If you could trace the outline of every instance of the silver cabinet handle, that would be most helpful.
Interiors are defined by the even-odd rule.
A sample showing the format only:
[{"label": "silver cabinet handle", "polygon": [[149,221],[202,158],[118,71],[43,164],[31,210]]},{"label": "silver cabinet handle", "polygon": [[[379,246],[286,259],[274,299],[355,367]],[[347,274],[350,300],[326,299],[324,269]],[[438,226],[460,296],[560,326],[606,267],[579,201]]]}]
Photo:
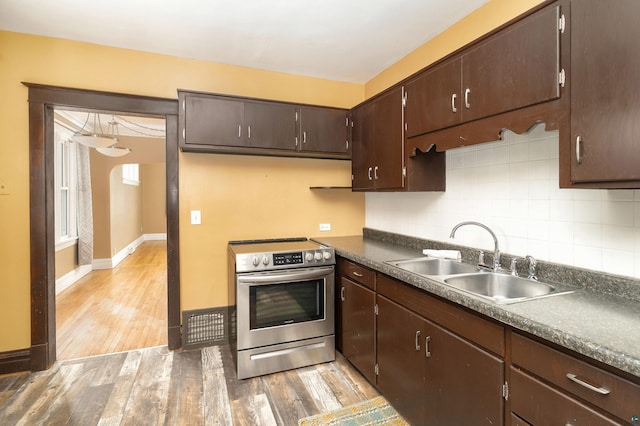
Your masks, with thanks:
[{"label": "silver cabinet handle", "polygon": [[374,179],[377,180],[378,180],[378,168],[380,167],[376,166],[375,165],[374,172]]},{"label": "silver cabinet handle", "polygon": [[238,138],[241,138],[241,125],[238,125]]},{"label": "silver cabinet handle", "polygon": [[582,141],[583,141],[581,136],[577,136],[576,139],[576,160],[577,164],[581,164],[582,162],[582,152],[581,154]]},{"label": "silver cabinet handle", "polygon": [[453,93],[451,97],[451,108],[453,113],[456,113],[457,111],[456,104],[457,94]]},{"label": "silver cabinet handle", "polygon": [[341,287],[341,301],[345,301],[345,287]]},{"label": "silver cabinet handle", "polygon": [[306,131],[303,131],[303,144],[306,144]]},{"label": "silver cabinet handle", "polygon": [[430,336],[427,336],[425,339],[425,355],[427,358],[431,357],[431,353],[429,349],[429,344],[431,339]]},{"label": "silver cabinet handle", "polygon": [[372,167],[369,167],[368,170],[368,180],[372,180]]},{"label": "silver cabinet handle", "polygon": [[597,387],[590,384],[578,378],[576,375],[571,373],[567,373],[566,376],[568,379],[590,390],[602,395],[608,395],[610,392],[610,390],[603,387]]},{"label": "silver cabinet handle", "polygon": [[469,88],[468,87],[465,91],[465,106],[468,110],[470,107],[470,94],[471,92]]},{"label": "silver cabinet handle", "polygon": [[420,351],[421,347],[420,348],[419,338],[421,333],[420,330],[417,330],[415,334],[415,347],[416,351]]},{"label": "silver cabinet handle", "polygon": [[250,140],[251,136],[251,127],[249,124],[248,129],[248,137]]},{"label": "silver cabinet handle", "polygon": [[360,273],[356,271],[353,271],[353,275],[357,277],[363,277],[363,274]]}]

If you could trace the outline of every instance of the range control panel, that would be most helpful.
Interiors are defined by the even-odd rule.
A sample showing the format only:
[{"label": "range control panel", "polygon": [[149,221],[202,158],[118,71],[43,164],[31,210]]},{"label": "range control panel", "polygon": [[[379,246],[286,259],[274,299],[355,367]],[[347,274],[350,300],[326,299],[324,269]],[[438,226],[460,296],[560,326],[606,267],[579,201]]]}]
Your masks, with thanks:
[{"label": "range control panel", "polygon": [[273,254],[273,265],[286,265],[303,264],[303,257],[302,252],[293,252],[291,253],[277,253]]},{"label": "range control panel", "polygon": [[246,253],[236,254],[236,272],[262,271],[267,270],[321,266],[335,265],[335,257],[333,248],[327,247],[319,247],[318,249],[286,252],[280,252]]}]

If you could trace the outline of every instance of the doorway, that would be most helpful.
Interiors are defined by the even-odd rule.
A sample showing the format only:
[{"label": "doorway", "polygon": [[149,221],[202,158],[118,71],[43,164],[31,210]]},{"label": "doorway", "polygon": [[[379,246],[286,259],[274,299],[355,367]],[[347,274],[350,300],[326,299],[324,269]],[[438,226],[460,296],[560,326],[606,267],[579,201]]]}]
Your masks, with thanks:
[{"label": "doorway", "polygon": [[180,332],[178,187],[178,108],[177,100],[42,85],[23,82],[29,89],[30,192],[31,300],[31,333],[30,364],[32,372],[49,368],[56,359],[55,270],[54,166],[54,108],[120,111],[127,114],[152,116],[166,119],[166,188],[167,224],[167,344],[171,350],[181,347]]},{"label": "doorway", "polygon": [[[57,359],[63,360],[163,345],[167,344],[166,204],[165,120],[156,117],[126,115],[116,112],[54,108],[55,178],[55,249],[56,337]],[[105,149],[102,144],[113,146]]]}]

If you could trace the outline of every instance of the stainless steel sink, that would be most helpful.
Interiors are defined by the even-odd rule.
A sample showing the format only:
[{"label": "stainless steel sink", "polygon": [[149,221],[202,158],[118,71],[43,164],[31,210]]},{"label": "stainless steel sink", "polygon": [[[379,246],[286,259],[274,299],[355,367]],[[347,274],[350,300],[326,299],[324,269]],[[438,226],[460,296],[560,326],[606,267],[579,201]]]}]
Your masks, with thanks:
[{"label": "stainless steel sink", "polygon": [[536,281],[515,276],[497,273],[480,273],[451,277],[444,279],[444,283],[455,288],[480,296],[488,298],[495,302],[504,304],[559,294],[569,293],[569,291],[560,291],[554,286]]},{"label": "stainless steel sink", "polygon": [[444,275],[465,274],[478,272],[478,268],[472,265],[463,263],[455,260],[425,257],[424,257],[419,258],[386,262],[389,264],[410,272],[422,275],[434,276],[439,275]]}]

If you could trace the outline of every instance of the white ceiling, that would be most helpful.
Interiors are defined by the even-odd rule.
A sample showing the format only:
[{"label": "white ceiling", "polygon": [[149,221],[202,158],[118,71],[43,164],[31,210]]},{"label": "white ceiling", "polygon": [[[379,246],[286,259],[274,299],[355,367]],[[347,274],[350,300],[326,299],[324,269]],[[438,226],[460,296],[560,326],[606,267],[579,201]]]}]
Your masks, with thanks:
[{"label": "white ceiling", "polygon": [[121,0],[99,1],[75,0],[0,0],[0,29],[74,40],[175,56],[349,82],[364,83],[489,0],[152,0]]}]

